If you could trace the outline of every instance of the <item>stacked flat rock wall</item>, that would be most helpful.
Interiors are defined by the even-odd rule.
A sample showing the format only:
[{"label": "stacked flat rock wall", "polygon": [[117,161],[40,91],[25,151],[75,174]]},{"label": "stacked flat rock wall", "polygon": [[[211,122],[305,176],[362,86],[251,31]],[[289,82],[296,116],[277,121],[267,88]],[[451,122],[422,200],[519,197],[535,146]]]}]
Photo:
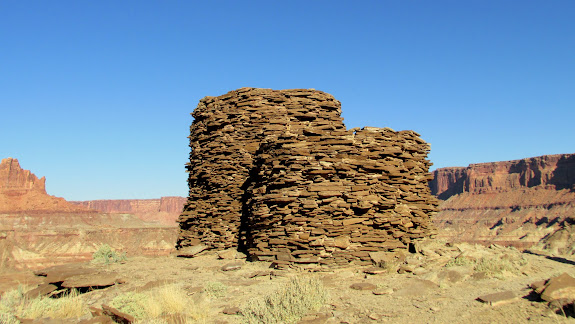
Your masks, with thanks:
[{"label": "stacked flat rock wall", "polygon": [[407,248],[413,241],[429,235],[432,229],[429,215],[436,211],[437,205],[427,186],[429,162],[425,159],[429,146],[420,139],[416,133],[410,131],[398,132],[389,129],[367,128],[340,132],[315,130],[313,136],[282,137],[276,142],[263,144],[254,169],[257,170],[248,189],[248,210],[246,220],[248,253],[262,260],[277,260],[285,262],[337,264],[370,262],[369,252]]},{"label": "stacked flat rock wall", "polygon": [[341,116],[341,104],[331,96],[322,92],[303,89],[276,91],[265,89],[243,88],[218,97],[204,97],[193,113],[194,121],[190,128],[190,163],[186,166],[189,173],[188,183],[190,188],[188,201],[179,220],[181,232],[178,242],[179,246],[194,245],[198,240],[212,248],[222,249],[238,245],[240,221],[243,210],[244,184],[248,178],[254,162],[254,155],[264,140],[272,140],[282,134],[302,133],[308,127],[345,130]]},{"label": "stacked flat rock wall", "polygon": [[413,131],[396,132],[388,128],[346,129],[342,121],[340,103],[328,94],[313,90],[275,90],[244,88],[216,98],[205,97],[193,114],[195,119],[191,127],[189,174],[190,196],[179,221],[182,226],[178,246],[192,245],[201,242],[215,249],[239,246],[258,259],[285,262],[340,264],[350,262],[368,262],[370,251],[383,251],[406,247],[413,241],[430,235],[432,231],[430,216],[437,210],[437,202],[428,188],[430,162],[426,160],[430,147]]}]

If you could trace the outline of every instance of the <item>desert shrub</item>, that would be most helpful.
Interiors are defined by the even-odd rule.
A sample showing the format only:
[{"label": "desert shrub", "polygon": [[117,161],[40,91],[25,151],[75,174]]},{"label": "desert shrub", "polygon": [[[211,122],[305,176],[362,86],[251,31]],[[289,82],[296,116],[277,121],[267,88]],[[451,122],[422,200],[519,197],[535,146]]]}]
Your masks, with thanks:
[{"label": "desert shrub", "polygon": [[477,261],[475,265],[474,270],[478,272],[485,272],[488,276],[493,277],[500,277],[504,272],[513,273],[515,274],[520,272],[520,269],[528,263],[523,257],[514,259],[508,258],[492,257],[494,258],[482,258]]},{"label": "desert shrub", "polygon": [[132,292],[129,292],[124,294],[116,296],[109,305],[123,312],[133,316],[137,319],[142,319],[148,316],[145,308],[149,302],[150,297],[149,294]]},{"label": "desert shrub", "polygon": [[295,277],[272,293],[263,297],[255,298],[248,301],[241,311],[243,318],[246,323],[295,323],[310,311],[317,310],[328,301],[328,294],[321,281],[314,277]]},{"label": "desert shrub", "polygon": [[227,291],[227,286],[220,282],[207,282],[205,285],[203,290],[208,296],[217,298],[225,296],[225,295]]},{"label": "desert shrub", "polygon": [[118,253],[107,244],[103,244],[92,256],[92,262],[97,263],[102,263],[107,264],[119,262],[126,260],[126,252]]},{"label": "desert shrub", "polygon": [[456,257],[456,258],[449,260],[445,265],[445,267],[460,266],[473,265],[475,264],[475,260],[464,257]]},{"label": "desert shrub", "polygon": [[31,299],[24,297],[24,288],[21,286],[16,289],[4,293],[0,299],[0,319],[2,323],[11,323],[15,320],[15,316],[32,319],[48,317],[55,319],[60,319],[80,317],[86,313],[87,309],[83,301],[75,290],[58,298],[39,297]]},{"label": "desert shrub", "polygon": [[166,323],[166,320],[162,319],[163,316],[172,315],[177,315],[182,323],[201,321],[207,319],[207,312],[200,305],[196,305],[180,284],[162,286],[146,292],[131,292],[115,297],[109,305],[133,316],[137,319],[137,323]]},{"label": "desert shrub", "polygon": [[500,278],[505,272],[514,274],[519,273],[521,268],[527,264],[527,261],[521,256],[501,255],[503,256],[487,257],[482,257],[478,259],[473,259],[465,257],[458,257],[451,260],[444,267],[459,266],[465,266],[469,265],[473,267],[474,272],[484,272],[489,277]]}]

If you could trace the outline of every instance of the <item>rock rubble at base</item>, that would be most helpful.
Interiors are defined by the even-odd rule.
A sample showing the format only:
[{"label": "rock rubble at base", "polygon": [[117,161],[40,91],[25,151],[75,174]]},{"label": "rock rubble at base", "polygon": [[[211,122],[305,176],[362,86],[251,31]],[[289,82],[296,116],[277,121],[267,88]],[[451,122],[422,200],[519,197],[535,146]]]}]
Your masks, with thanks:
[{"label": "rock rubble at base", "polygon": [[426,159],[430,146],[413,131],[395,131],[388,128],[365,127],[347,130],[341,117],[341,105],[333,96],[320,91],[303,89],[281,90],[242,88],[218,97],[204,97],[193,113],[194,120],[190,130],[189,196],[179,221],[180,225],[179,248],[200,243],[217,250],[235,247],[246,250],[252,259],[275,261],[281,264],[300,263],[321,263],[325,264],[370,263],[369,252],[406,249],[413,241],[432,235],[431,215],[437,211],[437,201],[431,194],[428,186],[430,162]]}]

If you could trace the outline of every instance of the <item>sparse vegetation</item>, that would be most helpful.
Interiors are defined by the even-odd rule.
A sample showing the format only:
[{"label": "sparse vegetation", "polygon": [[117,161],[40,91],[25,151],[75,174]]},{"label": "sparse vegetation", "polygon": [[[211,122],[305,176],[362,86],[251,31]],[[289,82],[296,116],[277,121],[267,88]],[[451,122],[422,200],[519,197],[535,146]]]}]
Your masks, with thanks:
[{"label": "sparse vegetation", "polygon": [[246,323],[295,323],[303,316],[310,311],[317,310],[328,301],[328,294],[321,281],[317,277],[307,277],[296,277],[292,279],[287,283],[274,292],[266,296],[249,300],[243,308],[241,312]]},{"label": "sparse vegetation", "polygon": [[225,295],[227,291],[227,286],[220,282],[207,282],[205,285],[203,290],[208,296],[217,298],[225,296]]},{"label": "sparse vegetation", "polygon": [[127,257],[125,252],[120,253],[111,248],[108,244],[104,244],[92,255],[92,263],[102,263],[107,264],[119,262],[126,261]]},{"label": "sparse vegetation", "polygon": [[527,264],[526,260],[522,258],[514,260],[507,258],[480,258],[476,263],[474,269],[477,272],[485,272],[488,276],[493,277],[498,277],[505,272],[514,273],[518,273],[520,269]]},{"label": "sparse vegetation", "polygon": [[133,292],[128,292],[121,295],[116,296],[109,305],[123,312],[133,316],[137,319],[143,319],[146,317],[147,313],[145,309],[149,303],[150,298],[149,294]]},{"label": "sparse vegetation", "polygon": [[522,267],[524,267],[527,263],[524,257],[521,256],[513,257],[506,255],[502,257],[482,257],[478,259],[469,258],[464,256],[460,256],[453,259],[448,262],[444,267],[461,266],[473,266],[474,272],[484,272],[489,277],[500,278],[505,272],[510,273],[518,273]]},{"label": "sparse vegetation", "polygon": [[25,290],[23,286],[19,286],[18,288],[7,292],[2,295],[0,301],[0,322],[5,323],[19,323],[15,316],[22,318],[33,319],[49,317],[55,319],[75,318],[83,315],[87,312],[87,308],[83,301],[75,290],[58,298],[41,297],[30,299],[25,296],[24,292]]},{"label": "sparse vegetation", "polygon": [[445,263],[445,267],[462,266],[472,265],[475,264],[475,260],[469,258],[463,257],[457,257],[448,261],[446,265]]},{"label": "sparse vegetation", "polygon": [[175,284],[162,286],[147,292],[131,292],[117,296],[109,305],[135,317],[139,323],[165,323],[164,316],[176,316],[183,323],[201,322],[207,320],[208,312],[200,305],[196,304],[188,295],[181,285]]}]

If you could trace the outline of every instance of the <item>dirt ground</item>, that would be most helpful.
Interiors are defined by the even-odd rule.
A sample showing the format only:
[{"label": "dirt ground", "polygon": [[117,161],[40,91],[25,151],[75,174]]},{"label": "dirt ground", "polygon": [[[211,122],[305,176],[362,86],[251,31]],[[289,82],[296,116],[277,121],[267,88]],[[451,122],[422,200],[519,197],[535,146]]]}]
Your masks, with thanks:
[{"label": "dirt ground", "polygon": [[[394,272],[396,268],[376,274],[365,273],[370,267],[351,266],[338,269],[328,269],[312,266],[307,269],[300,268],[283,270],[271,269],[269,262],[244,262],[240,260],[220,259],[215,252],[206,251],[194,258],[162,257],[131,257],[126,262],[98,266],[100,271],[117,273],[125,282],[108,288],[95,290],[82,295],[88,305],[99,307],[110,302],[115,296],[132,291],[143,291],[162,284],[181,283],[189,294],[209,312],[208,323],[242,323],[242,315],[227,315],[222,312],[225,308],[240,307],[250,299],[268,294],[294,276],[318,276],[329,292],[329,302],[316,313],[305,316],[301,323],[525,323],[575,323],[575,319],[558,314],[531,294],[530,283],[556,276],[564,272],[575,277],[575,261],[529,253],[523,253],[511,248],[496,247],[488,248],[463,244],[453,246],[436,245],[416,254],[408,254],[400,269],[401,273]],[[498,259],[520,260],[516,271],[503,271],[495,275],[474,269],[473,265],[451,261],[463,255],[468,257],[489,256]],[[33,286],[43,279],[28,272],[0,275],[0,289],[5,290],[19,282]],[[511,290],[518,297],[501,305],[492,306],[476,300],[482,295]],[[219,282],[228,288],[222,296],[209,298],[202,292],[208,282]],[[350,288],[353,283],[372,283],[372,289],[358,290]],[[224,271],[223,267],[229,263],[243,263],[239,269]]]}]

